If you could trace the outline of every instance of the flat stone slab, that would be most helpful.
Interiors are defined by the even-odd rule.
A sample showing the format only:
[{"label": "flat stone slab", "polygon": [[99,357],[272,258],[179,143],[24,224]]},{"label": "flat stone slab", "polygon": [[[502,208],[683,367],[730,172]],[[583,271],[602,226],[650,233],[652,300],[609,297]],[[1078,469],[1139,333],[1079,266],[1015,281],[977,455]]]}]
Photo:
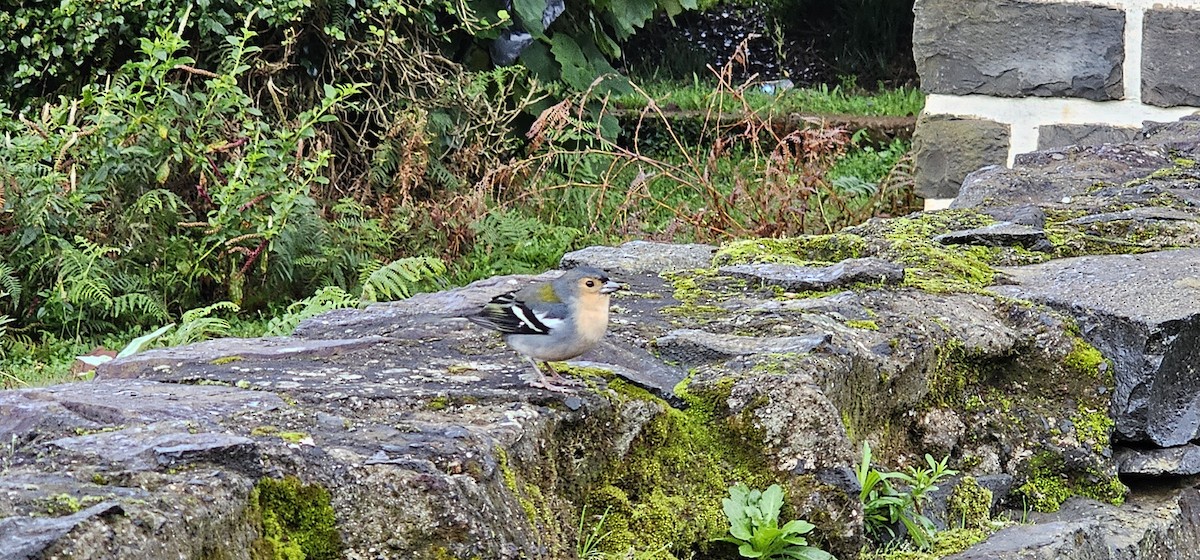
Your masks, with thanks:
[{"label": "flat stone slab", "polygon": [[1074,316],[1079,322],[1084,338],[1115,362],[1115,391],[1112,404],[1117,438],[1167,447],[1182,445],[1200,436],[1200,249],[1193,248],[1132,255],[1090,256],[1056,260],[1036,265],[998,269],[1016,285],[994,287],[995,292],[1045,303]]},{"label": "flat stone slab", "polygon": [[584,265],[592,266],[607,271],[611,274],[655,274],[708,267],[717,248],[713,245],[701,244],[674,244],[644,241],[629,241],[617,247],[595,246],[567,253],[561,259],[560,266],[566,268]]},{"label": "flat stone slab", "polygon": [[800,336],[776,337],[755,337],[713,333],[694,329],[680,329],[666,334],[654,342],[661,356],[666,360],[678,362],[685,365],[693,365],[724,360],[736,356],[760,354],[808,353],[829,342],[832,335],[825,333],[817,333]]},{"label": "flat stone slab", "polygon": [[1116,451],[1116,460],[1119,471],[1122,475],[1142,475],[1157,476],[1161,475],[1184,476],[1200,474],[1200,446],[1192,444],[1187,444],[1180,446],[1162,449],[1143,449],[1121,448]]},{"label": "flat stone slab", "polygon": [[1045,247],[1049,247],[1045,232],[1040,228],[1008,222],[1000,222],[983,227],[952,232],[934,237],[934,241],[947,245],[954,244],[979,245],[992,247],[1013,246],[1019,246],[1029,249]]},{"label": "flat stone slab", "polygon": [[1178,490],[1173,489],[1136,495],[1120,508],[1082,498],[1071,498],[1054,514],[1032,514],[1028,522],[1011,526],[992,534],[986,541],[957,554],[946,556],[946,560],[993,560],[1000,558],[1031,560],[1061,560],[1130,559],[1152,558],[1166,560],[1183,560],[1195,558],[1195,549],[1174,539],[1178,535],[1191,534],[1200,522],[1200,495],[1194,487]]},{"label": "flat stone slab", "polygon": [[856,283],[876,283],[892,285],[902,283],[904,276],[904,267],[879,258],[847,259],[831,266],[815,267],[775,263],[749,264],[725,266],[719,269],[720,274],[758,282],[764,286],[776,286],[789,291],[823,291],[846,287]]}]

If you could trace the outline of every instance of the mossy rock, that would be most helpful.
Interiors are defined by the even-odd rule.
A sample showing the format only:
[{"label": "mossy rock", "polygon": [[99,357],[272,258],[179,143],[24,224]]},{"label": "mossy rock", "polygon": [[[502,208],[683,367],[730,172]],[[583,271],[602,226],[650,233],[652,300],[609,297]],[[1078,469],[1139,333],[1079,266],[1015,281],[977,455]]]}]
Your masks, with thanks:
[{"label": "mossy rock", "polygon": [[336,527],[336,518],[329,493],[323,486],[303,484],[297,477],[289,476],[282,479],[263,478],[255,487],[250,496],[250,511],[257,512],[261,520],[262,532],[254,546],[253,557],[264,560],[335,560],[341,557],[341,539]]}]

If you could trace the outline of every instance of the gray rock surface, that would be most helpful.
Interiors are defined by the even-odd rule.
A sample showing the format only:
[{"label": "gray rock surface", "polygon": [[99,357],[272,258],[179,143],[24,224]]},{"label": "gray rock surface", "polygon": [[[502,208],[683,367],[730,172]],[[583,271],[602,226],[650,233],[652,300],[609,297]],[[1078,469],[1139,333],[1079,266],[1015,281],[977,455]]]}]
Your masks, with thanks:
[{"label": "gray rock surface", "polygon": [[1049,304],[1077,317],[1084,337],[1115,362],[1116,388],[1112,403],[1117,436],[1128,441],[1152,443],[1162,447],[1180,446],[1200,435],[1200,346],[1200,249],[1184,249],[1136,255],[1091,256],[1056,260],[1042,264],[1002,270],[1015,285],[996,288],[997,292]]},{"label": "gray rock surface", "polygon": [[1101,124],[1052,124],[1038,126],[1038,138],[1037,149],[1041,150],[1076,145],[1095,145],[1128,142],[1137,139],[1140,135],[1140,129],[1136,127],[1123,127]]},{"label": "gray rock surface", "polygon": [[960,2],[953,0],[917,0],[914,10],[916,14],[913,41],[914,56],[924,91],[941,94],[981,94],[1008,97],[1039,96],[1069,96],[1099,101],[1120,99],[1123,95],[1124,28],[1125,16],[1122,10],[1097,5],[1004,0],[982,4]]},{"label": "gray rock surface", "polygon": [[983,227],[956,231],[936,236],[935,240],[943,244],[954,244],[979,245],[992,247],[1009,246],[1018,246],[1030,249],[1050,248],[1045,233],[1041,228],[1008,222],[999,222]]},{"label": "gray rock surface", "polygon": [[1011,169],[997,167],[978,170],[967,177],[952,204],[952,208],[983,208],[1003,206],[1058,203],[1088,194],[1091,189],[1105,185],[1120,185],[1145,177],[1154,171],[1170,166],[1173,160],[1171,153],[1163,146],[1134,144],[1093,146],[1074,146],[1019,155]]},{"label": "gray rock surface", "polygon": [[1120,508],[1081,498],[1070,499],[1056,514],[1032,516],[1030,524],[1019,524],[1000,530],[985,542],[958,554],[947,556],[947,560],[978,560],[1002,558],[1017,558],[1035,560],[1080,560],[1149,558],[1167,560],[1193,559],[1200,547],[1196,526],[1200,526],[1200,493],[1194,488],[1181,490],[1165,489],[1138,495]]},{"label": "gray rock surface", "polygon": [[1195,106],[1200,105],[1200,46],[1200,13],[1194,10],[1174,9],[1157,7],[1146,11],[1143,17],[1142,70],[1142,99],[1145,103],[1165,107],[1184,105]]},{"label": "gray rock surface", "polygon": [[1188,476],[1200,474],[1200,446],[1192,444],[1187,444],[1181,446],[1158,449],[1117,448],[1116,453],[1116,459],[1119,471],[1122,475],[1155,476],[1165,475],[1174,476]]},{"label": "gray rock surface", "polygon": [[629,241],[618,247],[595,246],[564,254],[559,265],[564,268],[572,268],[581,264],[588,264],[614,274],[654,274],[708,267],[716,250],[715,246],[703,244],[675,244],[641,241]]},{"label": "gray rock surface", "polygon": [[847,287],[856,283],[890,285],[902,283],[904,276],[904,267],[881,259],[870,257],[869,258],[849,259],[830,266],[818,267],[771,263],[751,264],[724,266],[717,270],[721,274],[750,280],[764,286],[775,286],[785,290],[797,292],[808,291],[823,291]]},{"label": "gray rock surface", "polygon": [[926,198],[953,198],[968,175],[982,167],[993,165],[1004,165],[1007,159],[1010,131],[1008,126],[994,121],[945,115],[931,115],[923,113],[920,117],[913,139],[912,151],[916,162],[915,189],[917,195]]}]

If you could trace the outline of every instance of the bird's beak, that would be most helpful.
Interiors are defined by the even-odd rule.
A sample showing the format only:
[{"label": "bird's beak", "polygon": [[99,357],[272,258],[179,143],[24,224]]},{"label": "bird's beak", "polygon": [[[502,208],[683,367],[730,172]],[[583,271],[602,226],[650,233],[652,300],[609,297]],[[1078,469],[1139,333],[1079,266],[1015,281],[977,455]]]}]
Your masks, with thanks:
[{"label": "bird's beak", "polygon": [[618,290],[622,289],[623,285],[609,279],[599,291],[603,294],[610,294]]}]

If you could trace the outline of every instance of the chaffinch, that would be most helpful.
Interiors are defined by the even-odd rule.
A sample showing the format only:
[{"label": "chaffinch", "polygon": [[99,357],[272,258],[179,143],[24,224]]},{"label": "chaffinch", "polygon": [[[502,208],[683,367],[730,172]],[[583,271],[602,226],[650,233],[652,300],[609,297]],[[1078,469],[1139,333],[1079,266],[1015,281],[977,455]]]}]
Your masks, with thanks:
[{"label": "chaffinch", "polygon": [[[567,382],[548,362],[572,359],[593,348],[603,337],[607,328],[609,315],[610,295],[623,286],[613,281],[603,272],[593,267],[582,266],[570,270],[553,280],[532,285],[517,291],[496,296],[476,314],[466,317],[472,322],[501,333],[508,346],[528,360],[536,374],[531,386],[560,391],[567,390],[558,384]],[[543,361],[551,375],[548,380],[536,362]]]}]

